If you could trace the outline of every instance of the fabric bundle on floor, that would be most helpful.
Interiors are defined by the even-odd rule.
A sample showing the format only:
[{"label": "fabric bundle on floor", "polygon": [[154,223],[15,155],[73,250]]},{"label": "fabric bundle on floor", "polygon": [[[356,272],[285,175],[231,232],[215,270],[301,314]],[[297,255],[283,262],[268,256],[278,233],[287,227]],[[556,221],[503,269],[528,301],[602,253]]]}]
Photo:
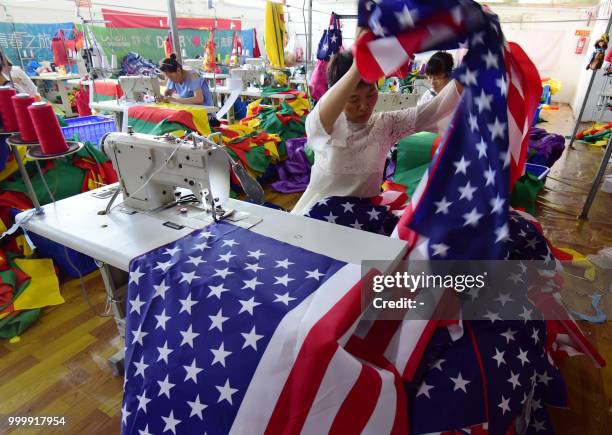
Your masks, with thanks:
[{"label": "fabric bundle on floor", "polygon": [[285,141],[287,156],[287,160],[279,164],[277,168],[279,181],[272,184],[272,188],[278,192],[285,193],[289,193],[304,192],[309,184],[311,169],[311,164],[306,154],[305,149],[308,138],[296,138]]},{"label": "fabric bundle on floor", "polygon": [[530,163],[545,166],[550,168],[561,156],[565,148],[565,139],[562,135],[549,133],[544,129],[538,128],[532,128],[530,132],[529,145],[529,150],[528,163]]}]

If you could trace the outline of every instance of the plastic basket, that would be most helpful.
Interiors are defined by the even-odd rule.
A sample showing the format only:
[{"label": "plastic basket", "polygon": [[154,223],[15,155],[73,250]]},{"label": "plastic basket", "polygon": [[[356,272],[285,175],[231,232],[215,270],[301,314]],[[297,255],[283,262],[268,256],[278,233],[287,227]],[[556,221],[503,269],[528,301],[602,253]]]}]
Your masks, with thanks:
[{"label": "plastic basket", "polygon": [[540,180],[544,180],[550,172],[550,168],[549,168],[545,166],[528,163],[526,165],[526,172],[528,172],[532,174],[538,178]]},{"label": "plastic basket", "polygon": [[113,118],[101,116],[84,116],[86,117],[71,118],[65,120],[68,126],[62,128],[64,137],[69,140],[77,140],[81,142],[90,142],[100,149],[100,142],[103,136],[107,133],[116,131],[116,126]]},{"label": "plastic basket", "polygon": [[535,127],[539,120],[540,115],[542,108],[542,104],[539,104],[535,112],[534,117],[532,121],[532,127]]}]

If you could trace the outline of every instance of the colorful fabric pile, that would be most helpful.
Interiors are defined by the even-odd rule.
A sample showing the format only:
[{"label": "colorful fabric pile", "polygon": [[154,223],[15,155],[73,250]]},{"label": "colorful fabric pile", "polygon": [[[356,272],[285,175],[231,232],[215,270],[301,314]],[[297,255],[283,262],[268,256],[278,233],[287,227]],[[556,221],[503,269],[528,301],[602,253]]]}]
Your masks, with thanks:
[{"label": "colorful fabric pile", "polygon": [[282,142],[279,136],[270,134],[252,126],[237,124],[219,127],[216,129],[223,134],[223,141],[233,158],[238,159],[247,170],[255,177],[261,177],[266,173],[270,165],[281,162],[281,155],[279,150],[279,146]]},{"label": "colorful fabric pile", "polygon": [[[42,249],[35,252],[50,258],[42,259],[29,258],[32,254],[31,247],[24,236],[18,231],[14,233],[4,235],[0,252],[0,338],[11,338],[19,335],[38,318],[42,307],[63,303],[59,288],[56,267],[62,275],[73,277],[93,271],[96,267],[92,259],[83,255],[77,256],[70,249],[68,254],[80,268],[78,272],[72,269],[65,260],[66,251],[62,245],[53,245],[48,240],[33,234],[29,234],[31,240]],[[41,167],[44,177],[44,182],[33,163],[26,163],[26,169],[30,175],[33,187],[42,206],[53,201],[44,184],[46,182],[55,200],[59,200],[118,181],[111,163],[104,155],[88,142],[83,149],[71,156],[65,158],[46,161]],[[6,145],[3,141],[0,145],[0,155],[5,157],[0,186],[0,233],[4,233],[13,226],[15,215],[34,206],[26,193],[25,184],[18,171],[15,162],[6,154]]]},{"label": "colorful fabric pile", "polygon": [[0,249],[0,338],[11,339],[18,336],[34,322],[39,318],[42,307],[63,304],[64,300],[60,292],[58,279],[52,261],[48,259],[31,259],[17,258],[17,254],[13,253],[6,254]]},{"label": "colorful fabric pile", "polygon": [[609,139],[612,132],[612,123],[600,124],[594,123],[591,127],[578,133],[576,136],[576,139],[585,142],[594,146],[600,146],[602,147],[606,145]]},{"label": "colorful fabric pile", "polygon": [[289,139],[285,142],[287,154],[287,160],[279,164],[277,168],[279,181],[273,183],[272,187],[275,191],[283,193],[289,193],[304,192],[309,184],[311,169],[311,164],[305,151],[307,140],[306,138],[297,138],[293,139]]},{"label": "colorful fabric pile", "polygon": [[265,106],[260,99],[248,105],[247,116],[238,123],[227,126],[219,126],[216,130],[222,133],[224,142],[230,150],[234,157],[238,158],[251,174],[257,177],[261,177],[278,164],[288,158],[286,140],[305,137],[305,119],[310,109],[310,104],[304,93],[293,91],[295,99],[284,101],[278,106]]}]

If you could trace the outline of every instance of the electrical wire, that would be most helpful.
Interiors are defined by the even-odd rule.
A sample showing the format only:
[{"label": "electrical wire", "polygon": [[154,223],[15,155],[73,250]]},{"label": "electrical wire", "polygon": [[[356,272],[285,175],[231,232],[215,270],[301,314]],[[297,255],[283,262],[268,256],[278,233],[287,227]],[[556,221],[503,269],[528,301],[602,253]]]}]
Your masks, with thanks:
[{"label": "electrical wire", "polygon": [[[106,307],[104,313],[99,313],[91,302],[85,283],[84,279],[79,269],[74,264],[69,254],[67,246],[63,245],[65,255],[66,259],[70,266],[74,269],[77,274],[79,278],[80,288],[83,296],[87,304],[91,310],[95,315],[99,317],[106,318],[112,317],[112,314],[110,314],[111,304],[114,301],[111,301],[107,294]],[[47,192],[52,200],[54,207],[56,204],[55,198],[50,189],[47,183],[44,175],[40,168],[38,161],[35,161]]]}]

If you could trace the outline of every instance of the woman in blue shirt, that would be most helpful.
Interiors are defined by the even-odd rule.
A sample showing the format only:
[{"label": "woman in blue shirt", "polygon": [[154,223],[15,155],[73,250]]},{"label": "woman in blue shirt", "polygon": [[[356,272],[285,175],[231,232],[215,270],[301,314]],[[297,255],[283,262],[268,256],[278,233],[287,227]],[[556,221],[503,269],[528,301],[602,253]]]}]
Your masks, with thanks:
[{"label": "woman in blue shirt", "polygon": [[182,104],[213,106],[212,96],[206,80],[195,71],[183,68],[181,64],[177,61],[176,54],[172,53],[170,57],[162,60],[160,64],[160,70],[164,73],[168,80],[166,85],[165,100],[167,102]]}]

